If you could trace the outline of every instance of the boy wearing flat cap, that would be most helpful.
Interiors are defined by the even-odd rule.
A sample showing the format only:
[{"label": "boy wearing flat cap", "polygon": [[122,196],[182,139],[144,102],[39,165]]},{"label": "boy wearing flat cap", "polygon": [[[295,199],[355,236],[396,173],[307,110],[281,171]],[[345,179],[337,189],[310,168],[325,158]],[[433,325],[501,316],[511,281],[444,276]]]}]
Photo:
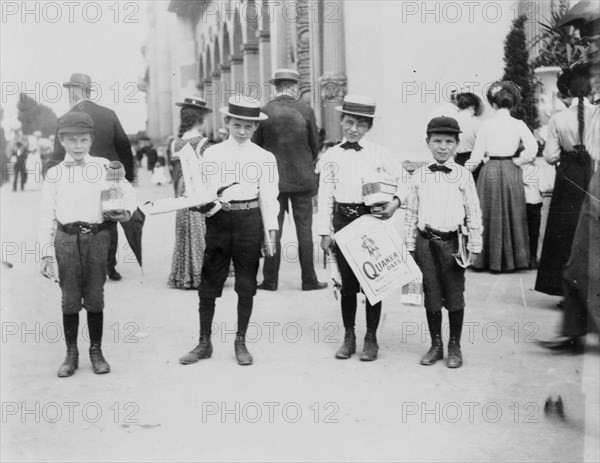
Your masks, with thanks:
[{"label": "boy wearing flat cap", "polygon": [[456,120],[449,117],[435,117],[428,123],[426,142],[436,162],[417,169],[411,178],[405,217],[405,241],[407,248],[414,257],[423,274],[424,299],[428,325],[433,345],[421,360],[421,365],[432,365],[443,358],[442,327],[442,306],[448,310],[450,330],[447,367],[458,368],[463,364],[460,343],[464,314],[464,304],[465,269],[458,264],[454,256],[458,249],[458,234],[462,225],[466,224],[469,236],[468,249],[473,253],[480,253],[482,246],[482,221],[479,201],[471,172],[453,160],[459,141],[460,128]]},{"label": "boy wearing flat cap", "polygon": [[[206,218],[206,243],[199,290],[200,337],[198,346],[178,360],[183,364],[189,364],[212,357],[211,331],[215,308],[215,299],[221,296],[231,261],[233,261],[235,276],[235,291],[238,295],[237,314],[237,330],[235,344],[235,355],[239,365],[251,365],[254,361],[245,344],[245,337],[253,307],[253,298],[257,290],[257,277],[262,243],[265,242],[264,252],[270,257],[274,256],[279,213],[277,164],[273,154],[252,143],[251,139],[260,122],[268,117],[260,111],[260,102],[254,98],[236,95],[230,98],[228,107],[221,108],[229,134],[229,139],[205,149],[202,163],[203,172],[210,189],[220,197],[220,210]],[[201,213],[213,209],[214,203],[200,209]]]},{"label": "boy wearing flat cap", "polygon": [[[108,189],[107,175],[110,162],[103,157],[90,157],[89,150],[93,141],[94,123],[90,115],[82,112],[69,112],[59,119],[57,132],[60,143],[66,151],[65,160],[49,169],[45,178],[41,197],[39,239],[42,251],[41,272],[45,277],[59,282],[62,293],[63,326],[67,349],[66,359],[57,372],[59,377],[72,376],[78,367],[78,353],[77,340],[79,321],[79,312],[83,307],[86,311],[90,340],[90,358],[94,373],[99,374],[107,373],[111,370],[103,355],[101,348],[104,303],[103,290],[107,275],[107,258],[110,242],[110,228],[115,226],[117,221],[128,221],[136,207],[135,191],[125,179],[121,184],[125,209],[102,212],[101,191]],[[56,262],[58,269],[58,279],[55,267]]]},{"label": "boy wearing flat cap", "polygon": [[[337,359],[349,359],[356,351],[355,321],[357,308],[357,295],[360,290],[358,281],[339,248],[333,241],[332,234],[347,226],[360,216],[370,214],[383,220],[389,219],[404,200],[406,188],[402,178],[402,167],[395,162],[390,152],[380,145],[365,138],[366,133],[372,128],[376,105],[372,98],[356,95],[347,95],[343,101],[343,105],[334,108],[341,113],[341,124],[344,137],[342,143],[331,148],[324,154],[320,162],[321,170],[318,198],[318,233],[321,237],[321,248],[326,252],[333,247],[342,279],[341,300],[342,317],[345,330],[344,342],[335,355]],[[397,187],[393,200],[381,205],[367,206],[363,196],[363,178],[383,171],[393,179]],[[366,323],[367,327],[363,350],[359,359],[371,362],[377,358],[378,348],[376,333],[379,324],[381,312],[381,302],[372,306],[367,299],[366,306]]]}]

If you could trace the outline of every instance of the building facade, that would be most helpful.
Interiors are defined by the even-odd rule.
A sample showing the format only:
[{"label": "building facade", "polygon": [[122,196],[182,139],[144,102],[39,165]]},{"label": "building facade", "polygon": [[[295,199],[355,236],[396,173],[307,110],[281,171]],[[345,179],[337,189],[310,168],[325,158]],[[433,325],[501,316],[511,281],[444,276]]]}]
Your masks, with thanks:
[{"label": "building facade", "polygon": [[[403,159],[415,159],[424,156],[424,130],[429,112],[448,103],[452,91],[465,88],[484,97],[488,85],[503,75],[504,39],[516,17],[524,12],[530,18],[527,31],[529,37],[536,37],[540,26],[561,0],[471,2],[467,1],[335,0],[175,0],[148,2],[149,31],[144,52],[148,67],[145,81],[148,109],[148,135],[158,140],[177,132],[178,108],[173,104],[186,96],[202,95],[214,110],[225,105],[232,93],[241,92],[256,97],[265,103],[273,97],[273,87],[267,83],[276,68],[296,68],[302,77],[301,98],[314,108],[319,126],[325,130],[325,139],[340,140],[339,114],[334,109],[348,93],[369,95],[377,101],[379,115],[369,136],[385,145]],[[215,110],[207,120],[206,129],[210,136],[223,124],[221,114]]]}]

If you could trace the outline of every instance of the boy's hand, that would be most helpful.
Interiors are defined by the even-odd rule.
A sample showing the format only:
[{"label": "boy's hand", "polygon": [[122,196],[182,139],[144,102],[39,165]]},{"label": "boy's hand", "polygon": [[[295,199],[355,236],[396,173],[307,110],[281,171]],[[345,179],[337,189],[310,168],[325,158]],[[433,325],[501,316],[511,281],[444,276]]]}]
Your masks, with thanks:
[{"label": "boy's hand", "polygon": [[396,197],[393,200],[383,205],[373,206],[371,208],[371,213],[377,218],[384,220],[391,218],[394,213],[399,206],[399,201]]},{"label": "boy's hand", "polygon": [[46,256],[42,258],[41,263],[40,271],[43,276],[54,281],[55,283],[59,281],[56,275],[54,267],[54,260],[50,257]]},{"label": "boy's hand", "polygon": [[276,252],[276,230],[269,230],[269,241],[265,242],[264,245],[264,252],[266,256],[270,257],[274,257],[274,256]]},{"label": "boy's hand", "polygon": [[327,235],[322,236],[322,237],[320,246],[323,251],[327,254],[331,248],[333,244],[333,239],[328,235]]},{"label": "boy's hand", "polygon": [[117,222],[125,222],[129,220],[130,220],[131,216],[130,212],[126,210],[116,210],[112,211],[106,211],[102,214],[105,219]]}]

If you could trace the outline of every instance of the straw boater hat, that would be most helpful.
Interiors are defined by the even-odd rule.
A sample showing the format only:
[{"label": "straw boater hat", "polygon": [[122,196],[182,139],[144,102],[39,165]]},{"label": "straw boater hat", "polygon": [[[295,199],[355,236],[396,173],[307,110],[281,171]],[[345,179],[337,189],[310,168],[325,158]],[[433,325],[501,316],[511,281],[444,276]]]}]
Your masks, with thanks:
[{"label": "straw boater hat", "polygon": [[228,102],[228,106],[220,108],[219,111],[224,115],[243,120],[260,121],[268,119],[268,116],[260,111],[261,107],[261,103],[257,99],[239,94],[238,94],[231,97]]},{"label": "straw boater hat", "polygon": [[213,110],[205,105],[207,105],[206,101],[201,98],[202,97],[193,97],[185,98],[183,102],[179,102],[175,103],[176,106],[185,107],[192,107],[210,112]]},{"label": "straw boater hat", "polygon": [[380,117],[379,115],[375,114],[376,102],[372,99],[368,97],[360,95],[345,95],[342,106],[336,106],[335,110],[342,112],[342,114],[346,114],[360,116],[370,118]]},{"label": "straw boater hat", "polygon": [[279,81],[291,81],[298,82],[300,79],[299,73],[293,69],[277,69],[274,73],[273,78],[268,82],[275,85]]},{"label": "straw boater hat", "polygon": [[63,87],[76,86],[90,88],[92,83],[91,78],[89,75],[81,73],[73,73],[69,81],[63,83]]}]

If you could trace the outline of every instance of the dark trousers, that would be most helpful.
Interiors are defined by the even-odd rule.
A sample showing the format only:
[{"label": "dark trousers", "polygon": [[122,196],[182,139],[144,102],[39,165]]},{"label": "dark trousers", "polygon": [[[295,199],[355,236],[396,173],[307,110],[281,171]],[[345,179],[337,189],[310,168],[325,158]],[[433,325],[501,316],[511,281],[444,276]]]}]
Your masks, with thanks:
[{"label": "dark trousers", "polygon": [[221,210],[211,217],[206,217],[206,224],[205,249],[199,289],[199,298],[213,298],[220,297],[229,271],[230,262],[233,261],[235,273],[235,282],[234,289],[239,296],[252,296],[256,294],[257,283],[256,279],[258,271],[263,239],[263,229],[261,213],[259,208],[246,210],[226,211]]},{"label": "dark trousers", "polygon": [[422,272],[423,279],[424,304],[427,311],[438,312],[444,307],[449,311],[458,311],[464,309],[465,270],[457,264],[452,254],[457,253],[458,243],[458,237],[446,241],[438,240],[429,240],[418,233],[416,240],[415,260]]},{"label": "dark trousers", "polygon": [[[342,282],[342,287],[340,291],[342,316],[345,330],[354,330],[357,305],[356,296],[360,289],[360,285],[353,271],[336,243],[335,243],[334,250],[336,259]],[[381,314],[382,302],[372,305],[367,299],[365,308],[366,312],[366,319],[367,331],[375,333],[379,324]],[[340,230],[355,220],[358,216],[352,217],[348,217],[338,212],[334,212],[332,224],[335,232]]]},{"label": "dark trousers", "polygon": [[118,231],[116,221],[113,226],[109,227],[108,231],[110,235],[110,244],[108,249],[107,260],[107,269],[109,273],[114,271],[117,263],[118,239]]},{"label": "dark trousers", "polygon": [[96,313],[102,311],[104,307],[103,290],[106,279],[107,269],[107,256],[110,240],[109,230],[103,230],[94,235],[88,234],[74,235],[57,230],[54,242],[61,290],[62,290],[62,309],[64,314],[76,314],[83,308],[90,312]]},{"label": "dark trousers", "polygon": [[18,159],[14,166],[14,174],[13,187],[13,191],[17,191],[18,178],[20,174],[21,180],[20,185],[22,191],[24,188],[24,186],[27,181],[26,158],[27,156],[21,155]]},{"label": "dark trousers", "polygon": [[281,260],[281,247],[280,243],[285,213],[288,209],[291,202],[292,211],[296,228],[298,243],[298,255],[300,263],[302,283],[307,284],[315,283],[317,279],[314,266],[313,250],[314,248],[312,232],[312,219],[313,213],[311,192],[299,192],[297,193],[280,193],[278,199],[280,206],[280,211],[278,215],[279,230],[277,233],[277,245],[276,254],[271,258],[265,257],[263,272],[263,278],[267,285],[273,286],[277,286],[278,282],[278,276]]},{"label": "dark trousers", "polygon": [[528,229],[529,237],[530,259],[531,262],[537,262],[537,254],[541,220],[541,215],[542,203],[537,204],[526,204],[526,210]]}]

